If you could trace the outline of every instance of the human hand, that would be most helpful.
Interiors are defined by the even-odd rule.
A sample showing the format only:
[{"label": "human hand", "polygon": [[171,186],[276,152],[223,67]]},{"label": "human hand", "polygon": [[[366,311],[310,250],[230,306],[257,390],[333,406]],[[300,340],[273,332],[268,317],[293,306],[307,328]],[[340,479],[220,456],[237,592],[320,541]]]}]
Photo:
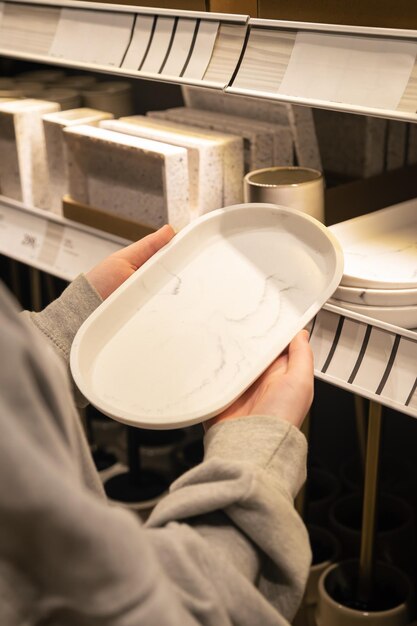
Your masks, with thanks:
[{"label": "human hand", "polygon": [[172,239],[175,233],[171,226],[165,225],[157,231],[114,253],[106,258],[87,273],[86,276],[88,280],[98,292],[104,300],[124,282],[141,266]]},{"label": "human hand", "polygon": [[223,412],[205,423],[206,429],[219,422],[230,419],[253,415],[272,415],[288,421],[296,427],[300,427],[312,403],[314,390],[313,354],[308,341],[309,336],[308,331],[302,330],[296,335],[287,348],[270,366],[250,388],[227,409]]}]

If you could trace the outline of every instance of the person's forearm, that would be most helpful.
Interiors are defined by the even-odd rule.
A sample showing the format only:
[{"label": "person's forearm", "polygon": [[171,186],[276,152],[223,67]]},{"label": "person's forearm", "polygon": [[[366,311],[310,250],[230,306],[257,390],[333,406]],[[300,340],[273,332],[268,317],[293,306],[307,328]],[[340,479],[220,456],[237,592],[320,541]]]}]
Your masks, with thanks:
[{"label": "person's forearm", "polygon": [[[270,604],[286,619],[292,618],[301,600],[309,568],[311,555],[306,530],[293,505],[293,500],[305,477],[306,442],[304,436],[287,422],[266,415],[227,421],[210,429],[206,436],[206,461],[178,479],[171,489],[170,495],[158,505],[146,525],[151,528],[169,527],[170,523],[184,520],[209,544],[211,552],[235,571],[239,578],[243,576],[252,583],[257,581],[259,588]],[[168,545],[161,545],[160,550],[169,550]],[[227,590],[228,581],[222,581]]]},{"label": "person's forearm", "polygon": [[101,303],[102,299],[82,273],[70,284],[60,296],[40,312],[23,312],[22,315],[28,317],[31,321],[48,339],[63,359],[68,363],[71,346],[76,333],[85,320]]}]

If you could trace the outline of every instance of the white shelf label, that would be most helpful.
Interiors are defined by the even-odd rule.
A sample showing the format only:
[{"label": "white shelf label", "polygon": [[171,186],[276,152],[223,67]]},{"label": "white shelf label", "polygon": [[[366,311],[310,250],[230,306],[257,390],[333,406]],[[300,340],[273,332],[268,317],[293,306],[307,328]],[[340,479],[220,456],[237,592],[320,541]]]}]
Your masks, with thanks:
[{"label": "white shelf label", "polygon": [[287,69],[279,89],[280,94],[305,98],[325,100],[332,102],[395,110],[407,85],[415,62],[417,51],[417,43],[404,40],[396,40],[368,37],[347,36],[305,32],[298,32]]},{"label": "white shelf label", "polygon": [[80,273],[85,272],[110,254],[120,249],[120,244],[100,236],[66,224],[57,222],[37,214],[22,209],[0,204],[0,253],[69,281],[76,277]]}]

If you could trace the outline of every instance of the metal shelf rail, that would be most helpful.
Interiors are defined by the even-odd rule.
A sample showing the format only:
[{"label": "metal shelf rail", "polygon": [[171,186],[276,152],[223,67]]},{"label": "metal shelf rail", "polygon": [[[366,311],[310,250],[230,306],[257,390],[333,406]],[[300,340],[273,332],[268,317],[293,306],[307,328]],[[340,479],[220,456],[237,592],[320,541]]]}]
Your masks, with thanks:
[{"label": "metal shelf rail", "polygon": [[243,15],[159,9],[68,0],[33,0],[29,2],[7,0],[0,2],[0,55],[57,65],[124,76],[191,85],[283,102],[402,120],[417,121],[417,31],[413,30],[347,26],[258,19]]}]

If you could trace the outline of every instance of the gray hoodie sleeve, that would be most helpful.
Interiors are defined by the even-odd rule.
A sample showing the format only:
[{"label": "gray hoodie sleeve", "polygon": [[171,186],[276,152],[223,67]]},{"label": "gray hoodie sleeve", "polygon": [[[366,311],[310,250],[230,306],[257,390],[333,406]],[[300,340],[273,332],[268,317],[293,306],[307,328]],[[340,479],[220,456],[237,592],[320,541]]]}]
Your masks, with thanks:
[{"label": "gray hoodie sleeve", "polygon": [[[289,624],[300,602],[310,564],[310,551],[305,527],[293,507],[293,499],[305,477],[306,442],[302,434],[287,422],[268,416],[246,417],[217,424],[206,433],[204,462],[178,479],[143,527],[130,512],[107,504],[91,476],[91,461],[85,458],[88,452],[78,425],[63,367],[57,368],[53,358],[39,349],[43,338],[21,320],[22,330],[14,319],[5,319],[0,327],[5,351],[17,352],[12,384],[3,379],[2,410],[0,414],[0,514],[6,522],[0,546],[10,571],[0,578],[0,619],[5,586],[9,599],[6,608],[40,615],[49,624],[87,626],[189,626],[268,626]],[[29,317],[63,354],[76,331],[75,313],[70,330],[66,330],[68,291],[49,310],[48,314]],[[20,525],[30,518],[30,533],[19,531]],[[77,294],[72,284],[73,296],[78,297],[88,285],[83,284]],[[10,618],[0,622],[16,626]]]}]

